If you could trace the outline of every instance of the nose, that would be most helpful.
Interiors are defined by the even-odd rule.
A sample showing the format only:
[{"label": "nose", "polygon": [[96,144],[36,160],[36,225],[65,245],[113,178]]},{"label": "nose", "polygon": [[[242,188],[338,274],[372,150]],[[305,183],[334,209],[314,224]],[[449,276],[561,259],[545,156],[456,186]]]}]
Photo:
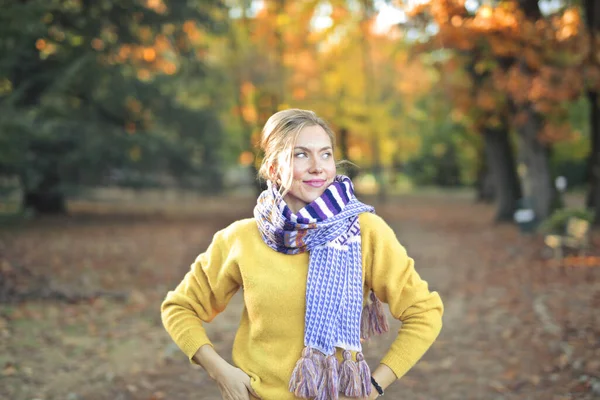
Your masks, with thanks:
[{"label": "nose", "polygon": [[310,172],[313,173],[319,174],[323,172],[323,169],[318,160],[316,160],[312,163]]}]

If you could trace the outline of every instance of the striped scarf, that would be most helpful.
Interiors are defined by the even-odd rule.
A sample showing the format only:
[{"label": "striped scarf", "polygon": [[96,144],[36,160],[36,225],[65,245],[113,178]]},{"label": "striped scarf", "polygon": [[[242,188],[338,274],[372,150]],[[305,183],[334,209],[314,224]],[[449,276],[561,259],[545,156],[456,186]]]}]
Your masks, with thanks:
[{"label": "striped scarf", "polygon": [[[273,249],[284,254],[310,253],[307,279],[304,342],[305,347],[290,379],[289,388],[297,397],[321,400],[338,399],[339,392],[349,397],[365,397],[371,393],[370,370],[361,352],[361,339],[367,339],[373,334],[387,331],[388,327],[379,302],[372,292],[371,297],[372,303],[363,310],[362,265],[361,236],[358,215],[364,212],[374,212],[373,207],[364,204],[356,198],[351,180],[339,174],[321,196],[294,214],[290,209],[277,189],[268,181],[268,188],[259,197],[254,211],[254,215],[264,242]],[[338,364],[335,354],[335,347],[344,348],[342,364]],[[350,351],[356,351],[356,363],[352,358]]]}]

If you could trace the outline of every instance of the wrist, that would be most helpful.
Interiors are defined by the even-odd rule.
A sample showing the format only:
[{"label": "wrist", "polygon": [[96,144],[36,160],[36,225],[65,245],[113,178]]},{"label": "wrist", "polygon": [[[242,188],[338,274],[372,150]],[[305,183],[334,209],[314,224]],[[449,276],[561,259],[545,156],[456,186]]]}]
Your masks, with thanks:
[{"label": "wrist", "polygon": [[377,381],[372,375],[371,378],[372,390],[371,394],[370,399],[374,399],[380,396],[384,396],[384,390],[382,386]]},{"label": "wrist", "polygon": [[193,358],[195,362],[199,364],[207,373],[211,379],[217,381],[220,377],[224,375],[224,371],[229,364],[216,352],[212,346],[208,345],[203,345],[196,353]]}]

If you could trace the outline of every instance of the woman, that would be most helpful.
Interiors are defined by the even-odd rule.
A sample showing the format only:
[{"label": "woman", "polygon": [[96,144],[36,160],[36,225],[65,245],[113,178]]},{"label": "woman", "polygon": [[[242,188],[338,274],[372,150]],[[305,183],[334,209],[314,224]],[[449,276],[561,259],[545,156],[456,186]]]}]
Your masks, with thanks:
[{"label": "woman", "polygon": [[[373,208],[357,201],[349,178],[337,174],[333,155],[334,134],[324,121],[309,110],[288,109],[274,114],[266,123],[262,133],[261,147],[266,154],[259,172],[269,186],[260,196],[252,218],[239,221],[216,233],[209,248],[198,257],[183,280],[174,291],[169,292],[162,305],[162,320],[169,334],[191,361],[202,366],[219,386],[224,400],[259,398],[264,400],[376,398],[389,385],[406,373],[433,343],[441,328],[442,303],[437,293],[429,291],[427,283],[421,280],[405,250],[398,242],[391,228],[373,212]],[[215,352],[201,323],[211,321],[226,305],[240,287],[244,289],[244,311],[233,345],[233,367]],[[361,352],[361,342],[388,329],[379,300],[389,304],[392,315],[404,322],[397,338],[372,374]]]}]

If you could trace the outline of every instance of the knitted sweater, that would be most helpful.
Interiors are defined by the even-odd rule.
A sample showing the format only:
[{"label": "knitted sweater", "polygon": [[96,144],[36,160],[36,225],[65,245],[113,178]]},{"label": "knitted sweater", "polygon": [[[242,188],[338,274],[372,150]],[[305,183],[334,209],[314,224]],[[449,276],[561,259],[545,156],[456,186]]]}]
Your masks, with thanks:
[{"label": "knitted sweater", "polygon": [[[272,250],[262,241],[255,219],[244,219],[216,233],[208,249],[197,257],[190,270],[175,290],[168,293],[161,307],[163,324],[177,345],[191,359],[200,347],[206,344],[212,345],[203,327],[203,322],[209,322],[224,309],[236,291],[242,287],[245,306],[240,324],[234,340],[232,358],[235,365],[250,376],[253,388],[263,400],[289,400],[297,398],[287,390],[293,368],[303,349],[306,286],[309,254],[285,255]],[[441,330],[443,307],[439,294],[429,291],[427,282],[423,281],[415,270],[413,260],[409,257],[392,230],[378,215],[363,212],[359,217],[361,230],[364,292],[365,301],[371,288],[381,301],[388,304],[392,315],[402,321],[402,328],[381,362],[391,368],[398,378],[404,375],[419,359],[431,345]]]}]

